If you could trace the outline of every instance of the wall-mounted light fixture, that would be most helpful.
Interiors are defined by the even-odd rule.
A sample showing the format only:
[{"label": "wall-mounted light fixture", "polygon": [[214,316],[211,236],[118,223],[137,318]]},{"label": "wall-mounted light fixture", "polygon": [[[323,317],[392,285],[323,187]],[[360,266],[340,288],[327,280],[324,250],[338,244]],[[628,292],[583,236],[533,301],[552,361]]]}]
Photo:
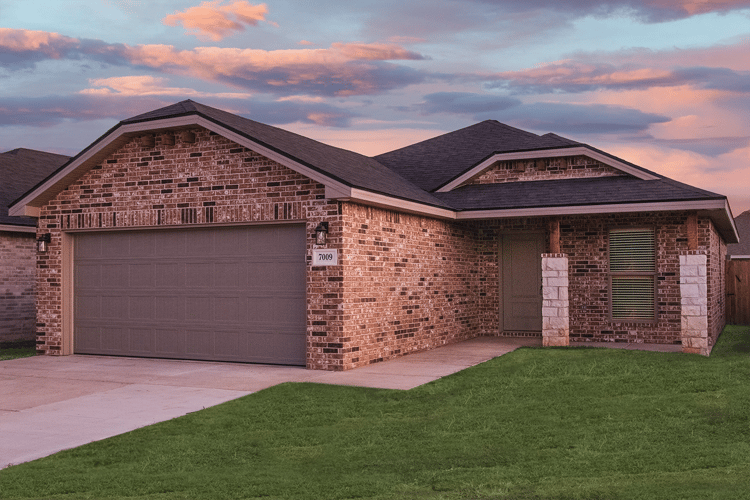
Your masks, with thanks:
[{"label": "wall-mounted light fixture", "polygon": [[316,245],[325,245],[329,226],[329,223],[324,221],[319,223],[315,229],[315,241]]},{"label": "wall-mounted light fixture", "polygon": [[37,247],[38,251],[43,253],[46,252],[51,241],[51,233],[41,234],[37,239]]}]

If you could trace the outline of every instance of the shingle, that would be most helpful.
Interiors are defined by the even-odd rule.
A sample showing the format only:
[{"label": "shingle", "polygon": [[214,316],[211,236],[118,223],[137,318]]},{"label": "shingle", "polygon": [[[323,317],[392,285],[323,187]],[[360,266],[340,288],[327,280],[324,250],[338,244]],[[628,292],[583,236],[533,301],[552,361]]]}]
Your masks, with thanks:
[{"label": "shingle", "polygon": [[613,176],[607,177],[518,182],[466,185],[449,192],[434,194],[457,210],[505,210],[517,208],[533,208],[613,204],[721,199],[726,197],[664,178],[653,180],[643,180],[628,176]]},{"label": "shingle", "polygon": [[10,204],[70,159],[67,156],[27,149],[19,148],[0,154],[0,224],[31,226],[36,226],[36,219],[28,217],[17,217],[8,215],[8,208]]},{"label": "shingle", "polygon": [[474,125],[383,154],[373,157],[378,161],[397,172],[408,180],[427,191],[434,191],[495,154],[502,153],[550,148],[573,147],[582,144],[550,133],[541,136],[506,125],[493,120],[487,120]]}]

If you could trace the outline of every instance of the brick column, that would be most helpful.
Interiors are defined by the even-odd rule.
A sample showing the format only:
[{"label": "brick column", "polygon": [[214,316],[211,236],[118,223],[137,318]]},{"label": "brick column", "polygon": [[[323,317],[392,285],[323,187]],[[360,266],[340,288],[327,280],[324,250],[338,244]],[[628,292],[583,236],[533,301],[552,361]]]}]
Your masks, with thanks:
[{"label": "brick column", "polygon": [[569,333],[568,260],[567,255],[558,253],[542,254],[542,289],[543,301],[542,308],[543,330],[543,346],[569,346]]},{"label": "brick column", "polygon": [[707,256],[696,251],[689,251],[685,254],[680,256],[680,282],[681,304],[681,336],[683,352],[707,355],[711,354],[708,343],[707,276]]}]

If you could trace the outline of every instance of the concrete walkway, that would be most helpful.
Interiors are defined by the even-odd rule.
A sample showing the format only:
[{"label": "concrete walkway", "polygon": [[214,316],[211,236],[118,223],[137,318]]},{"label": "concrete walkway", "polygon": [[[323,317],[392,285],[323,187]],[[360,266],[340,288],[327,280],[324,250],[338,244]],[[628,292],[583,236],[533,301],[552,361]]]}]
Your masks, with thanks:
[{"label": "concrete walkway", "polygon": [[540,339],[516,339],[483,337],[344,372],[318,371],[295,367],[79,355],[59,357],[39,356],[0,362],[0,468],[36,459],[67,449],[174,418],[240,397],[285,382],[308,382],[392,389],[410,389],[509,352],[523,345],[540,345]]},{"label": "concrete walkway", "polygon": [[[285,382],[307,382],[391,389],[410,389],[510,352],[522,346],[541,346],[541,338],[481,337],[345,372],[330,372],[283,366],[77,355],[60,357],[40,356],[0,362],[0,469],[53,454],[57,452],[197,411]],[[644,344],[583,343],[578,345],[585,346],[670,351],[680,350],[679,346],[660,346]]]}]

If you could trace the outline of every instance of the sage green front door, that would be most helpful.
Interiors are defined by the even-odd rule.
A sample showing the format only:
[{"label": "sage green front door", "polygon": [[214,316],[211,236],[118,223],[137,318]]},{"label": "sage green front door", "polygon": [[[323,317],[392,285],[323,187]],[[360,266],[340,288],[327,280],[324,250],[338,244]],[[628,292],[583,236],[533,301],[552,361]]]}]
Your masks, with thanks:
[{"label": "sage green front door", "polygon": [[501,275],[500,280],[501,304],[500,327],[501,331],[542,331],[542,325],[541,255],[544,247],[544,235],[535,233],[527,234],[502,235],[499,245]]}]

